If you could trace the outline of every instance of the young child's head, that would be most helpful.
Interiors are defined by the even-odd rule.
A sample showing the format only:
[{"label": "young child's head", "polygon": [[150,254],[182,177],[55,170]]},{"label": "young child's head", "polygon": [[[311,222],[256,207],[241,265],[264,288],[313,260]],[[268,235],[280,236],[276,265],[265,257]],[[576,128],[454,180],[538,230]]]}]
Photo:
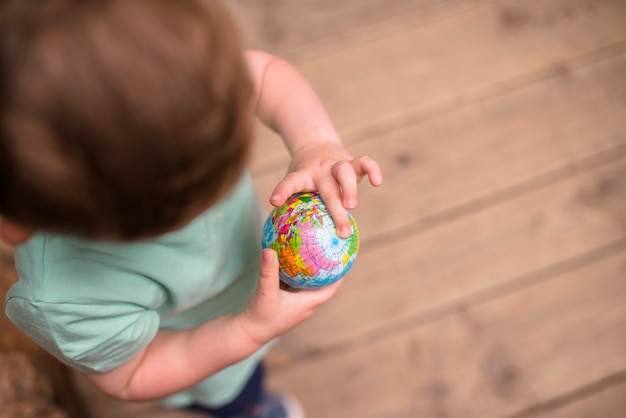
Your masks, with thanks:
[{"label": "young child's head", "polygon": [[181,0],[8,0],[2,4],[0,28],[0,215],[25,227],[97,238],[130,239],[161,233],[181,225],[212,204],[236,181],[245,163],[252,130],[251,107],[252,88],[244,62],[238,36],[226,13],[212,1]]}]

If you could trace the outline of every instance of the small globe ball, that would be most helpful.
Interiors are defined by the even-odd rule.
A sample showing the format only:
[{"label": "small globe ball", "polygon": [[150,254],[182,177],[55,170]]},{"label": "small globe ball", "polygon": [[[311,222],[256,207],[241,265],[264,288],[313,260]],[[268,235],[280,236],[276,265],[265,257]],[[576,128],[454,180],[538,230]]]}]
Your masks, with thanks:
[{"label": "small globe ball", "polygon": [[334,283],[346,274],[355,261],[359,246],[359,237],[357,227],[353,217],[349,215],[353,233],[347,238],[339,238],[334,223],[324,203],[318,193],[301,193],[291,196],[282,207],[273,209],[264,225],[262,247],[272,249],[277,253],[280,267],[279,272],[281,280],[295,289],[311,289],[323,287]]}]

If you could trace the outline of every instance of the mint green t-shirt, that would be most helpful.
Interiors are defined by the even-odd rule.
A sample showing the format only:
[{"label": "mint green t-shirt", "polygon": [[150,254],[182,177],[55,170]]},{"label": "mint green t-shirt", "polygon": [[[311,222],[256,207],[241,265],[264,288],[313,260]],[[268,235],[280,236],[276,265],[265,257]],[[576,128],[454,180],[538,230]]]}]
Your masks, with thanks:
[{"label": "mint green t-shirt", "polygon": [[[61,361],[80,371],[89,373],[109,371],[130,360],[149,344],[159,329],[188,329],[218,316],[243,310],[256,288],[259,273],[260,239],[263,217],[250,177],[247,172],[226,197],[181,229],[150,240],[127,243],[100,242],[49,233],[39,233],[17,249],[15,255],[19,281],[7,292],[6,314],[22,331]],[[261,350],[253,356],[210,377],[199,385],[177,396],[173,403],[184,404],[197,400],[210,405],[220,405],[232,400],[243,387],[265,350]]]}]

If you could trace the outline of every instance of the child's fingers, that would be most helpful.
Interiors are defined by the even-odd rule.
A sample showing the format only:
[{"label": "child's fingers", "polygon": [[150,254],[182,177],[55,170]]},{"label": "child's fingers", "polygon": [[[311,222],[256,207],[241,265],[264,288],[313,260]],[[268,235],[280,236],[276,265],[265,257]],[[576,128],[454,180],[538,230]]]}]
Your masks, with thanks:
[{"label": "child's fingers", "polygon": [[357,181],[358,183],[366,174],[369,178],[370,182],[373,186],[378,186],[382,185],[383,181],[382,172],[378,163],[373,159],[367,156],[363,156],[353,159],[351,163],[357,177]]},{"label": "child's fingers", "polygon": [[345,209],[354,209],[357,205],[357,177],[352,165],[348,162],[338,162],[333,165],[332,169],[332,173],[336,181],[341,188],[342,202]]},{"label": "child's fingers", "polygon": [[343,279],[342,279],[332,284],[318,289],[302,290],[298,291],[299,296],[307,299],[307,302],[311,307],[316,308],[330,300],[337,293],[343,282]]},{"label": "child's fingers", "polygon": [[343,283],[343,278],[332,284],[316,290],[318,293],[318,302],[322,303],[326,302],[336,295],[340,288]]},{"label": "child's fingers", "polygon": [[285,203],[288,198],[295,193],[309,190],[309,185],[307,180],[304,176],[297,172],[293,172],[286,175],[284,179],[278,184],[272,193],[270,198],[270,202],[273,206],[277,207]]},{"label": "child's fingers", "polygon": [[334,177],[329,177],[319,184],[319,193],[327,208],[334,222],[338,234],[341,238],[345,238],[349,237],[352,231],[348,213],[343,204],[339,188]]}]

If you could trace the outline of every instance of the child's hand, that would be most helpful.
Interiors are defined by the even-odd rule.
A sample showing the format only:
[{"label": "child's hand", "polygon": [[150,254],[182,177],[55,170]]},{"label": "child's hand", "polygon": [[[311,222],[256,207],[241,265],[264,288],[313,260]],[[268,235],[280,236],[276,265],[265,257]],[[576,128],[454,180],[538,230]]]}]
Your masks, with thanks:
[{"label": "child's hand", "polygon": [[363,177],[368,176],[370,183],[375,186],[379,186],[383,183],[381,170],[377,162],[366,155],[354,159],[341,144],[333,142],[321,142],[303,147],[292,152],[292,160],[287,174],[274,190],[270,199],[270,203],[277,207],[283,204],[289,196],[295,193],[304,192],[319,192],[333,219],[340,237],[347,238],[351,233],[351,229],[347,211],[353,209],[357,206],[357,185]]},{"label": "child's hand", "polygon": [[238,315],[237,320],[240,327],[251,339],[255,343],[264,344],[295,327],[313,314],[319,306],[331,299],[340,288],[341,280],[329,286],[314,290],[300,290],[296,292],[281,290],[278,272],[278,261],[276,253],[270,249],[264,249],[263,254],[260,277],[257,290],[244,311]]},{"label": "child's hand", "polygon": [[279,134],[291,152],[292,158],[288,173],[275,189],[269,202],[276,207],[282,205],[291,194],[302,192],[318,192],[324,201],[334,221],[340,237],[347,238],[351,232],[349,219],[347,211],[357,206],[357,183],[367,174],[372,185],[379,187],[382,183],[382,175],[378,164],[372,159],[366,156],[354,158],[346,151],[323,105],[310,85],[292,65],[282,59],[260,51],[247,51],[246,58],[256,91],[256,108],[257,114],[265,124]]}]

